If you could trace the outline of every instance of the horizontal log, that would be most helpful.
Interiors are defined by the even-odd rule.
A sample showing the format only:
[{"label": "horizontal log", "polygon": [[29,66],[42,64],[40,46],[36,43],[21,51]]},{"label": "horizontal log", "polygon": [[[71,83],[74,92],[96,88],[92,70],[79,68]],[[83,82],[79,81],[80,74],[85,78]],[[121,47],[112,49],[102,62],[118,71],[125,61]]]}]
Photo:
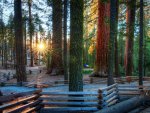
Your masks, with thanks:
[{"label": "horizontal log", "polygon": [[133,85],[135,86],[131,85],[118,85],[118,88],[132,88],[130,87],[135,88],[150,88],[150,86],[149,85],[145,86],[141,85]]},{"label": "horizontal log", "polygon": [[118,101],[118,99],[115,99],[111,101],[106,105],[109,107],[117,103]]},{"label": "horizontal log", "polygon": [[134,88],[118,88],[119,91],[140,91],[144,89]]},{"label": "horizontal log", "polygon": [[[141,111],[145,109],[144,107],[141,107],[137,108],[127,113],[141,113]],[[144,112],[147,113],[149,112]],[[144,113],[143,111],[142,113]]]},{"label": "horizontal log", "polygon": [[104,97],[103,100],[107,101],[109,99],[115,95],[119,96],[118,95],[118,93],[116,92],[112,92],[112,93]]},{"label": "horizontal log", "polygon": [[127,91],[129,92],[125,91],[123,91],[121,92],[120,90],[119,95],[140,95],[140,92],[136,92],[130,91],[131,92]]},{"label": "horizontal log", "polygon": [[20,107],[6,113],[20,113],[27,108],[31,107],[40,103],[40,101],[38,100],[31,102],[27,104],[23,105]]},{"label": "horizontal log", "polygon": [[13,107],[17,105],[19,105],[30,100],[32,100],[38,97],[37,95],[35,95],[21,99],[18,100],[18,101],[11,103],[5,104],[0,106],[0,111],[4,110],[8,108]]},{"label": "horizontal log", "polygon": [[40,94],[45,95],[98,95],[98,93],[96,92],[43,92]]},{"label": "horizontal log", "polygon": [[113,88],[107,91],[103,91],[102,93],[99,94],[102,94],[104,96],[108,95],[114,92],[117,92],[117,89],[115,88]]},{"label": "horizontal log", "polygon": [[98,102],[42,102],[42,105],[50,105],[63,106],[68,106],[66,105],[75,106],[97,106],[98,104]]},{"label": "horizontal log", "polygon": [[83,100],[87,100],[85,101],[89,100],[92,101],[90,100],[95,101],[99,100],[98,99],[95,95],[95,98],[94,96],[82,97],[69,97],[71,96],[67,97],[63,97],[59,96],[59,97],[52,96],[50,97],[42,97],[38,98],[41,100],[54,101],[60,101],[73,100],[80,100],[78,101]]},{"label": "horizontal log", "polygon": [[107,88],[99,89],[99,91],[103,91],[102,92],[110,89],[115,88],[119,85],[118,84],[114,84],[112,85],[105,87]]},{"label": "horizontal log", "polygon": [[118,99],[117,98],[113,98],[113,99],[107,102],[105,102],[105,101],[101,103],[100,101],[98,107],[98,108],[102,108],[100,109],[104,108],[109,107],[117,103],[118,101]]},{"label": "horizontal log", "polygon": [[105,96],[104,94],[102,97],[101,93],[98,97],[98,98],[101,102],[101,100],[106,101],[110,99],[112,97],[116,95],[118,96],[118,93],[117,92],[114,92],[110,93],[110,94]]},{"label": "horizontal log", "polygon": [[33,107],[22,112],[25,113],[31,113],[35,111],[37,111],[41,109],[41,105],[40,105]]},{"label": "horizontal log", "polygon": [[34,94],[38,94],[42,91],[40,90],[36,90],[32,91],[24,92],[8,95],[2,96],[0,98],[0,103],[8,102],[13,100],[19,97],[21,97]]},{"label": "horizontal log", "polygon": [[150,107],[148,108],[147,108],[141,111],[141,113],[150,113]]},{"label": "horizontal log", "polygon": [[43,108],[39,111],[42,113],[51,113],[55,111],[56,112],[60,112],[60,113],[64,111],[67,111],[65,112],[70,111],[68,112],[75,111],[97,111],[98,110],[97,107],[45,107],[47,108]]},{"label": "horizontal log", "polygon": [[117,104],[110,107],[106,109],[101,110],[97,112],[94,113],[127,113],[133,109],[134,109],[142,105],[143,102],[149,98],[149,97],[142,96],[138,96],[133,98],[132,98],[122,102],[118,103]]},{"label": "horizontal log", "polygon": [[106,103],[109,103],[114,100],[118,98],[117,94],[116,96],[115,94],[114,96],[107,100]]}]

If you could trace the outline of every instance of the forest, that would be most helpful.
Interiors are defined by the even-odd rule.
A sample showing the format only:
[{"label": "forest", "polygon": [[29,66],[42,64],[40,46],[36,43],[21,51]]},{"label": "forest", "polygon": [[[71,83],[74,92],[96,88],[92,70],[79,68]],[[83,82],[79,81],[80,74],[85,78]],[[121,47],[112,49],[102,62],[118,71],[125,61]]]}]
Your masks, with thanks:
[{"label": "forest", "polygon": [[150,113],[150,0],[0,0],[0,113],[84,113]]}]

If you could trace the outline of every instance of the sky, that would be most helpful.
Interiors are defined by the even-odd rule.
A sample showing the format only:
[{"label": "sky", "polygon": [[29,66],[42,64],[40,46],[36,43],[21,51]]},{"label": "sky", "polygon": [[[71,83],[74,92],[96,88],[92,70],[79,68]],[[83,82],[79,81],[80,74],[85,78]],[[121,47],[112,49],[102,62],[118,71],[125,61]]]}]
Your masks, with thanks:
[{"label": "sky", "polygon": [[[36,3],[37,7],[44,10],[40,11],[41,10],[35,10],[35,5],[33,7],[31,10],[32,10],[32,13],[33,15],[37,13],[42,21],[43,23],[42,25],[45,30],[48,30],[48,27],[46,26],[46,22],[49,22],[50,24],[50,21],[48,21],[49,16],[52,14],[52,10],[49,5],[48,7],[45,1],[47,0],[33,0],[33,4],[34,4]],[[14,0],[0,0],[0,5],[2,7],[0,8],[4,10],[0,10],[1,11],[3,11],[3,19],[5,23],[7,23],[9,18],[9,15],[12,13],[14,16],[14,7],[13,9],[14,5],[13,4]],[[24,2],[28,0],[23,0],[22,7],[22,9],[26,9],[24,10],[28,11],[28,8],[27,3]],[[5,2],[6,1],[9,3],[5,4]],[[28,14],[27,15],[28,17]]]}]

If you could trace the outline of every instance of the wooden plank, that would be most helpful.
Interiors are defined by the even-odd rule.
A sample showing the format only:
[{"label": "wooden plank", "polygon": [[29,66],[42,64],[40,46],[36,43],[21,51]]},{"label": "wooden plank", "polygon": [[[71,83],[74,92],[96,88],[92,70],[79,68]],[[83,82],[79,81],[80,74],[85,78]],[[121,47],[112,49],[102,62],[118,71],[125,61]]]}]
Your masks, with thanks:
[{"label": "wooden plank", "polygon": [[33,95],[33,96],[28,97],[18,100],[17,102],[5,104],[0,106],[0,111],[4,110],[8,108],[13,107],[20,104],[28,101],[34,99],[38,97],[37,95]]},{"label": "wooden plank", "polygon": [[135,88],[150,88],[150,86],[135,85],[134,86],[132,85],[118,85],[118,88],[132,88],[130,87]]},{"label": "wooden plank", "polygon": [[43,92],[40,94],[45,95],[98,95],[98,92]]},{"label": "wooden plank", "polygon": [[115,95],[119,96],[118,95],[118,93],[117,92],[113,92],[108,95],[103,95],[99,94],[98,97],[99,100],[102,101],[100,100],[106,101]]},{"label": "wooden plank", "polygon": [[19,97],[21,97],[33,94],[37,94],[41,92],[41,90],[36,90],[32,91],[24,92],[8,95],[2,96],[0,98],[0,103],[8,102],[15,99]]},{"label": "wooden plank", "polygon": [[109,107],[117,103],[118,101],[118,99],[116,99],[114,100],[109,103],[108,104],[107,106]]},{"label": "wooden plank", "polygon": [[144,89],[134,88],[120,88],[117,90],[122,91],[140,91]]},{"label": "wooden plank", "polygon": [[118,98],[117,94],[116,96],[115,94],[114,96],[107,100],[106,103],[109,103],[114,100]]},{"label": "wooden plank", "polygon": [[38,111],[41,107],[41,105],[37,105],[39,106],[33,107],[22,112],[25,113],[33,113],[34,111]]},{"label": "wooden plank", "polygon": [[6,113],[20,113],[24,110],[29,107],[31,107],[40,103],[40,101],[38,99],[37,101],[31,102],[27,104],[23,105],[20,107]]},{"label": "wooden plank", "polygon": [[117,92],[113,92],[103,98],[104,102],[105,101],[109,99],[115,95],[119,95],[118,94]]},{"label": "wooden plank", "polygon": [[69,112],[74,111],[97,111],[98,110],[97,107],[45,107],[47,108],[43,108],[39,111],[42,113],[51,113],[55,111],[55,112],[59,111],[61,113],[61,111],[71,111]]},{"label": "wooden plank", "polygon": [[107,91],[103,91],[102,94],[104,96],[105,96],[117,91],[117,89],[115,88],[113,88]]},{"label": "wooden plank", "polygon": [[80,100],[78,101],[82,100],[91,101],[91,100],[96,101],[98,101],[98,99],[96,95],[95,97],[93,96],[79,97],[64,97],[58,96],[60,97],[54,96],[50,96],[52,97],[42,97],[38,98],[41,100],[54,101],[61,101],[74,100]]},{"label": "wooden plank", "polygon": [[140,95],[140,93],[138,92],[119,92],[119,95]]},{"label": "wooden plank", "polygon": [[42,105],[51,105],[64,106],[70,105],[71,107],[71,105],[74,106],[97,106],[98,104],[98,102],[42,102]]},{"label": "wooden plank", "polygon": [[115,88],[119,85],[117,83],[112,85],[105,87],[107,88],[99,89],[99,90],[103,91],[102,92],[106,90],[108,90],[112,88]]}]

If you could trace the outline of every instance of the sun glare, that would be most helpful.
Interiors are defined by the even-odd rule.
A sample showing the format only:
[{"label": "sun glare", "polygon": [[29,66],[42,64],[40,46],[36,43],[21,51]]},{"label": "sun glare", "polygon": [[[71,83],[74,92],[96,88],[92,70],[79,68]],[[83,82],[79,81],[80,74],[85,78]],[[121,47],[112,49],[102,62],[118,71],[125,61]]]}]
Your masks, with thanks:
[{"label": "sun glare", "polygon": [[39,43],[38,46],[38,51],[39,51],[43,52],[45,49],[45,45],[43,43]]}]

